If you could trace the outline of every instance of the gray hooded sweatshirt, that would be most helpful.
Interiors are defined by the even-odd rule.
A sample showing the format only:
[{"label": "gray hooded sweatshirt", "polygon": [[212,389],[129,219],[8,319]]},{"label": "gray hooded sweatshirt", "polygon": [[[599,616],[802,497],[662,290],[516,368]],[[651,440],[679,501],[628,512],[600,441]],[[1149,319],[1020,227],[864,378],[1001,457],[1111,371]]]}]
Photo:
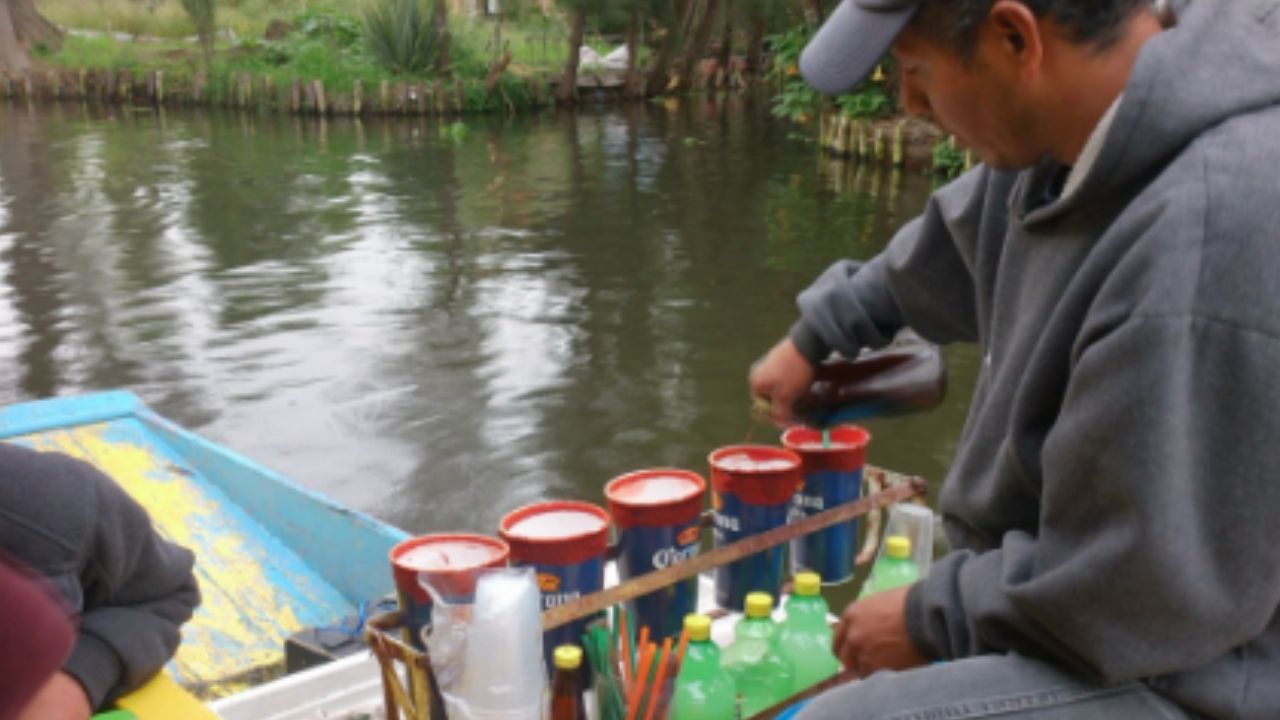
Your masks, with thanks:
[{"label": "gray hooded sweatshirt", "polygon": [[80,683],[94,708],[101,708],[112,699],[139,687],[164,666],[179,646],[181,625],[191,618],[200,598],[191,551],[166,541],[156,532],[146,511],[109,477],[87,463],[56,453],[42,453],[0,442],[0,548],[46,578],[63,596],[77,623],[77,640],[62,669]]},{"label": "gray hooded sweatshirt", "polygon": [[907,627],[914,644],[927,655],[946,659],[1012,651],[1045,658],[1101,683],[1141,681],[1192,711],[1219,718],[1280,719],[1280,178],[1280,0],[1196,0],[1174,28],[1149,41],[1140,54],[1096,160],[1070,196],[1057,197],[1066,168],[1047,160],[1019,174],[979,168],[935,194],[922,216],[904,227],[881,255],[864,264],[839,262],[799,297],[801,317],[791,336],[811,360],[832,347],[847,355],[885,343],[905,325],[936,342],[977,342],[985,357],[965,429],[939,500],[953,550],[907,595]]}]

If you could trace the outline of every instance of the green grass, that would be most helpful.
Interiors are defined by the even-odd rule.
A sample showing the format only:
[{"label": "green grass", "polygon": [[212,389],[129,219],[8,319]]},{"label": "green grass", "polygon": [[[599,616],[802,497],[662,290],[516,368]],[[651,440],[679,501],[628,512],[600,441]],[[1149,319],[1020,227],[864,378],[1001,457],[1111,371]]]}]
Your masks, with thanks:
[{"label": "green grass", "polygon": [[[208,75],[208,90],[215,101],[232,97],[239,76],[246,73],[252,77],[254,93],[260,92],[262,78],[272,78],[282,102],[292,81],[322,80],[328,93],[350,93],[357,80],[363,83],[370,101],[382,81],[431,83],[430,73],[396,74],[378,64],[366,44],[361,25],[353,18],[315,12],[293,18],[299,29],[281,41],[245,39],[234,44],[220,39]],[[178,39],[149,42],[120,41],[110,36],[67,35],[59,52],[39,54],[40,62],[46,66],[73,69],[110,69],[143,72],[155,69],[163,70],[172,83],[184,82],[205,65],[197,42]],[[493,55],[492,26],[481,26],[462,19],[451,20],[453,73],[464,83],[467,110],[500,110],[509,102],[521,107],[529,102],[527,89],[513,71],[504,76],[502,91],[486,97],[481,85]],[[520,34],[503,35],[519,42]],[[563,62],[563,49],[556,62]]]},{"label": "green grass", "polygon": [[[43,15],[58,24],[65,27],[169,38],[187,37],[195,34],[195,28],[178,0],[39,0],[38,8]],[[261,37],[270,21],[277,18],[285,19],[306,11],[325,11],[356,15],[363,6],[361,0],[342,2],[338,0],[219,0],[217,10],[218,30],[231,30],[238,37]]]}]

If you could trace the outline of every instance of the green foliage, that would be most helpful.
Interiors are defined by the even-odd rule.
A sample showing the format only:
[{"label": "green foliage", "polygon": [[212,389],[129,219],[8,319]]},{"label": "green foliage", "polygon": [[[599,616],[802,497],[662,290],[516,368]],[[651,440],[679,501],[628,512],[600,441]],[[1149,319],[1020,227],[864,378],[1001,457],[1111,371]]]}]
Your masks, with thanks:
[{"label": "green foliage", "polygon": [[947,178],[955,178],[964,171],[967,164],[966,153],[955,145],[953,138],[947,138],[936,143],[932,150],[933,169],[935,173]]},{"label": "green foliage", "polygon": [[[769,41],[774,50],[773,64],[768,77],[777,89],[773,99],[772,111],[774,115],[798,122],[804,122],[822,109],[825,99],[823,95],[809,86],[800,75],[798,66],[800,54],[816,32],[815,28],[802,24],[769,37]],[[879,81],[869,79],[855,87],[852,91],[835,97],[834,102],[842,114],[858,119],[877,119],[893,112],[893,102]]]},{"label": "green foliage", "polygon": [[876,119],[889,114],[893,108],[892,101],[880,85],[870,82],[864,82],[851,92],[836,97],[836,103],[842,114],[858,119]]},{"label": "green foliage", "polygon": [[395,73],[411,73],[424,72],[433,66],[440,49],[440,44],[432,15],[424,10],[422,0],[378,0],[365,11],[365,36],[371,53],[383,67]]}]

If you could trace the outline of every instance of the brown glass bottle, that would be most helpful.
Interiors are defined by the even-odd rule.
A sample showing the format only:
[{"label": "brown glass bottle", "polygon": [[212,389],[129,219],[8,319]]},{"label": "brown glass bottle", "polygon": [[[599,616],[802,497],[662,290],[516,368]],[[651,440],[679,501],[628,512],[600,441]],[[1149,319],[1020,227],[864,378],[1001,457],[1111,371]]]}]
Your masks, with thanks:
[{"label": "brown glass bottle", "polygon": [[822,428],[872,417],[881,417],[919,411],[937,406],[945,396],[947,375],[945,362],[939,349],[913,335],[906,335],[887,348],[863,353],[856,359],[837,358],[826,361],[816,368],[814,380],[808,391],[795,405],[796,416],[807,425]]},{"label": "brown glass bottle", "polygon": [[553,656],[555,668],[552,683],[549,720],[585,720],[585,708],[583,700],[581,672],[582,649],[573,645],[562,645],[555,648]]}]

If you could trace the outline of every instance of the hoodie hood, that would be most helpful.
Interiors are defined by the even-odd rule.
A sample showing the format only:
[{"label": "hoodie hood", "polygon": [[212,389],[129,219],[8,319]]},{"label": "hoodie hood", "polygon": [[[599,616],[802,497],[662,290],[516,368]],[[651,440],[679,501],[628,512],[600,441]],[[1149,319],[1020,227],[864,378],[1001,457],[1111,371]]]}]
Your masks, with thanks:
[{"label": "hoodie hood", "polygon": [[1280,0],[1194,0],[1180,12],[1178,25],[1151,39],[1140,52],[1112,126],[1098,158],[1083,181],[1077,197],[1102,194],[1139,184],[1174,158],[1178,153],[1199,135],[1233,117],[1280,104]]}]

